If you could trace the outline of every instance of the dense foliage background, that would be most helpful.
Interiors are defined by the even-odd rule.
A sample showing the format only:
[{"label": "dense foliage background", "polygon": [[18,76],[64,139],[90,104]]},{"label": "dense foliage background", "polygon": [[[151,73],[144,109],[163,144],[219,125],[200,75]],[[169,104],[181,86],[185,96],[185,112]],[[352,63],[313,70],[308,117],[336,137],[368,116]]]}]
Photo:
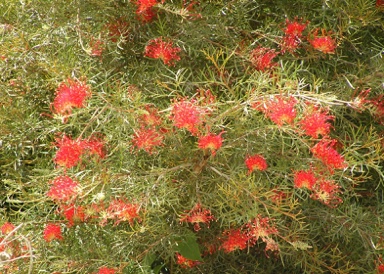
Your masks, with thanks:
[{"label": "dense foliage background", "polygon": [[384,119],[384,2],[377,0],[220,1],[90,0],[9,0],[0,2],[0,273],[384,273],[383,141]]}]

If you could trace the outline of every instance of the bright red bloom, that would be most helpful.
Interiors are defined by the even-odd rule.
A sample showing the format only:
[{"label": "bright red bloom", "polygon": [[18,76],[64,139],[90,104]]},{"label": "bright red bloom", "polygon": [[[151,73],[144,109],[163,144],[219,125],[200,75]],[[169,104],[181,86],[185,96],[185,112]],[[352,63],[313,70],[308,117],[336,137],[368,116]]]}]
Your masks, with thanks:
[{"label": "bright red bloom", "polygon": [[226,231],[222,234],[226,235],[226,237],[223,241],[219,249],[223,249],[225,253],[229,253],[236,250],[242,250],[246,248],[248,244],[249,238],[249,236],[244,232],[240,229],[234,229],[232,230]]},{"label": "bright red bloom", "polygon": [[286,51],[292,52],[296,50],[300,43],[301,43],[302,33],[305,29],[308,23],[309,22],[305,23],[298,22],[296,18],[293,22],[289,21],[289,19],[286,19],[286,27],[284,30],[285,36],[284,34],[283,41],[281,46],[283,52]]},{"label": "bright red bloom", "polygon": [[47,225],[44,230],[43,234],[45,235],[43,236],[46,242],[50,242],[56,239],[57,240],[62,240],[63,238],[60,226],[55,224],[47,224]]},{"label": "bright red bloom", "polygon": [[317,180],[313,172],[309,170],[310,171],[299,170],[301,171],[296,171],[294,175],[294,187],[297,188],[306,188],[310,190],[312,190],[314,185],[316,184]]},{"label": "bright red bloom", "polygon": [[161,117],[159,116],[158,111],[156,108],[150,105],[146,105],[145,108],[145,113],[140,116],[139,118],[143,126],[147,126],[152,127],[161,125],[162,123]]},{"label": "bright red bloom", "polygon": [[152,8],[157,4],[157,0],[137,0],[135,4],[137,5],[137,8],[136,13],[141,21],[148,22],[150,22],[156,15],[156,13],[154,9]]},{"label": "bright red bloom", "polygon": [[251,243],[255,243],[260,239],[268,238],[271,234],[272,235],[278,234],[278,230],[273,226],[269,225],[270,219],[269,217],[264,217],[264,218],[260,215],[259,215],[244,226],[247,228],[247,234]]},{"label": "bright red bloom", "polygon": [[75,181],[73,181],[70,177],[66,176],[60,176],[53,179],[55,180],[50,181],[51,187],[47,194],[50,198],[57,201],[58,202],[66,202],[71,201],[77,197],[79,190],[79,184]]},{"label": "bright red bloom", "polygon": [[314,192],[311,196],[311,198],[319,201],[326,205],[331,207],[335,207],[339,204],[342,203],[342,199],[336,195],[341,192],[340,190],[340,186],[335,183],[336,182],[324,180],[314,187]]},{"label": "bright red bloom", "polygon": [[15,227],[12,223],[8,222],[5,222],[1,227],[1,231],[3,235],[6,235],[11,233],[15,228]]},{"label": "bright red bloom", "polygon": [[177,253],[176,254],[177,264],[182,268],[192,268],[201,263],[200,261],[195,260],[191,260],[184,257],[181,254]]},{"label": "bright red bloom", "polygon": [[329,122],[329,121],[333,121],[335,117],[323,111],[313,111],[309,113],[299,122],[300,127],[304,130],[305,134],[312,137],[313,138],[318,138],[319,135],[326,136],[328,135],[332,127],[332,126]]},{"label": "bright red bloom", "polygon": [[296,111],[295,106],[297,102],[295,98],[290,96],[289,97],[285,97],[278,95],[270,100],[265,102],[262,107],[256,106],[255,108],[265,113],[265,115],[280,127],[285,123],[292,124],[296,116]]},{"label": "bright red bloom", "polygon": [[140,223],[141,219],[139,215],[140,208],[138,204],[136,204],[128,203],[121,199],[116,199],[112,201],[111,201],[108,208],[106,210],[106,214],[108,219],[116,219],[115,224],[117,226],[120,222],[127,221],[132,225],[136,219]]},{"label": "bright red bloom", "polygon": [[171,116],[170,119],[173,120],[174,125],[178,128],[183,128],[189,131],[194,135],[197,135],[199,131],[199,127],[204,123],[204,117],[207,113],[202,107],[198,106],[196,101],[192,100],[188,100],[183,98],[178,101],[175,101],[172,106]]},{"label": "bright red bloom", "polygon": [[61,209],[63,214],[67,220],[68,222],[67,226],[70,227],[72,226],[76,223],[83,222],[85,222],[86,218],[85,210],[84,207],[80,206],[76,206],[73,204],[66,206],[62,206]]},{"label": "bright red bloom", "polygon": [[134,137],[132,140],[133,145],[137,147],[139,150],[142,149],[151,154],[154,148],[160,146],[162,146],[163,142],[164,136],[159,133],[156,129],[152,128],[146,128],[142,127],[137,131],[135,132]]},{"label": "bright red bloom", "polygon": [[76,166],[80,161],[80,158],[82,154],[83,154],[85,150],[84,143],[82,140],[74,140],[69,137],[65,136],[61,139],[62,140],[56,139],[56,144],[58,148],[58,150],[54,159],[54,161],[57,165],[69,168]]},{"label": "bright red bloom", "polygon": [[[383,8],[384,10],[384,0],[376,0],[376,7],[379,8]],[[384,274],[384,271],[383,272]]]},{"label": "bright red bloom", "polygon": [[249,156],[245,159],[245,163],[248,169],[248,174],[251,174],[253,171],[258,170],[262,171],[266,170],[268,166],[266,161],[263,156],[257,154],[255,155]]},{"label": "bright red bloom", "polygon": [[67,79],[66,83],[62,82],[59,86],[56,91],[56,96],[53,103],[54,108],[56,113],[64,115],[68,115],[71,114],[72,108],[79,108],[84,107],[84,102],[87,98],[91,96],[89,89],[85,82],[81,82],[77,80]]},{"label": "bright red bloom", "polygon": [[322,32],[322,36],[317,36],[318,32],[317,30],[313,33],[313,37],[309,39],[308,39],[313,48],[320,51],[324,53],[328,53],[333,54],[335,50],[336,46],[336,44],[335,40],[331,37],[327,35],[325,35],[325,31],[323,29]]},{"label": "bright red bloom", "polygon": [[274,49],[271,49],[259,46],[258,48],[252,50],[250,54],[250,60],[252,64],[256,69],[257,70],[261,71],[265,71],[272,68],[278,64],[272,62],[274,58],[279,54],[277,53],[276,53]]},{"label": "bright red bloom", "polygon": [[98,272],[98,274],[115,274],[116,272],[116,270],[112,268],[102,267],[101,267]]},{"label": "bright red bloom", "polygon": [[217,135],[213,134],[209,134],[201,137],[198,139],[198,146],[199,148],[204,150],[209,149],[214,157],[216,153],[216,151],[222,146],[223,138],[220,136],[225,132],[223,131]]},{"label": "bright red bloom", "polygon": [[178,53],[182,50],[178,47],[173,47],[173,42],[171,41],[163,41],[161,37],[157,38],[149,41],[147,46],[145,48],[145,56],[151,58],[157,59],[161,59],[164,63],[166,65],[170,66],[174,65],[175,61],[179,61],[181,59],[178,55]]},{"label": "bright red bloom", "polygon": [[312,152],[314,156],[321,160],[331,171],[334,169],[341,169],[346,167],[347,166],[343,157],[333,148],[337,141],[335,140],[325,139],[323,139],[313,147],[311,148],[311,152]]},{"label": "bright red bloom", "polygon": [[208,229],[209,227],[209,222],[215,219],[213,215],[211,215],[211,211],[208,209],[203,209],[200,204],[196,204],[193,209],[188,212],[188,213],[183,215],[180,219],[180,222],[188,222],[192,224],[194,224],[194,229],[195,231],[199,231],[201,229],[200,224],[203,223],[207,224]]},{"label": "bright red bloom", "polygon": [[105,152],[105,147],[104,142],[100,139],[96,137],[92,137],[87,140],[82,140],[83,146],[86,151],[88,155],[95,155],[100,158],[104,158],[106,153]]},{"label": "bright red bloom", "polygon": [[[377,273],[379,274],[383,274],[384,272],[384,264],[381,264],[377,266]],[[384,2],[383,0],[383,4],[384,6]]]}]

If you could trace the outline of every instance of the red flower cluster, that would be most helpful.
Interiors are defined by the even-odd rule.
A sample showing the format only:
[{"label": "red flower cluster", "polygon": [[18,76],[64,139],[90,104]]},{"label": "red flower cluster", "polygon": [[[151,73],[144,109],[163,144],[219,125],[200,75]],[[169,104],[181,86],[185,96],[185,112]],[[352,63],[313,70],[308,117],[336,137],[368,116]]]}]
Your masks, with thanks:
[{"label": "red flower cluster", "polygon": [[54,159],[54,162],[58,165],[66,168],[70,168],[76,166],[80,161],[81,157],[85,154],[91,155],[97,155],[100,159],[105,157],[104,149],[104,145],[99,139],[95,138],[91,138],[87,140],[83,139],[76,139],[74,140],[64,135],[61,139],[56,139],[56,143],[58,150]]},{"label": "red flower cluster", "polygon": [[284,97],[280,95],[276,95],[270,100],[265,102],[261,102],[257,105],[255,103],[254,108],[263,112],[264,112],[267,117],[280,127],[285,123],[292,124],[296,116],[296,111],[295,106],[297,102],[295,98],[290,96],[288,97]]},{"label": "red flower cluster", "polygon": [[1,227],[0,229],[2,234],[5,235],[10,234],[15,228],[15,227],[12,223],[8,222],[5,222]]},{"label": "red flower cluster", "polygon": [[145,56],[150,58],[157,59],[161,59],[164,63],[165,65],[170,66],[174,65],[175,61],[179,61],[180,59],[179,55],[177,54],[182,50],[178,47],[174,47],[172,41],[164,41],[160,36],[159,38],[153,39],[149,41],[147,46],[145,48]]},{"label": "red flower cluster", "polygon": [[116,21],[114,21],[106,25],[107,30],[109,38],[112,42],[116,42],[121,38],[124,40],[126,40],[129,34],[129,23],[126,21],[122,19]]},{"label": "red flower cluster", "polygon": [[138,15],[139,19],[145,22],[150,22],[156,15],[156,13],[154,9],[152,8],[157,4],[157,0],[136,0],[135,5],[136,3],[137,7],[136,14]]},{"label": "red flower cluster", "polygon": [[244,226],[247,228],[247,233],[249,237],[250,242],[254,244],[255,243],[260,239],[263,240],[270,237],[270,235],[273,235],[278,234],[278,230],[273,226],[269,225],[270,219],[269,217],[263,217],[259,215]]},{"label": "red flower cluster", "polygon": [[214,155],[215,157],[216,151],[222,146],[223,138],[222,139],[221,135],[226,132],[223,131],[217,135],[213,134],[209,134],[201,137],[198,139],[198,146],[200,149],[207,150],[207,149],[211,151],[213,157]]},{"label": "red flower cluster", "polygon": [[279,53],[276,53],[274,49],[267,48],[259,46],[259,47],[252,50],[249,58],[252,64],[255,68],[255,69],[263,72],[272,68],[278,64],[274,63],[273,60],[278,54]]},{"label": "red flower cluster", "polygon": [[335,183],[336,182],[326,180],[322,180],[321,182],[314,187],[314,192],[311,196],[311,198],[317,200],[330,207],[335,207],[341,203],[342,203],[342,199],[336,195],[341,192],[340,190],[340,186]]},{"label": "red flower cluster", "polygon": [[314,47],[313,48],[324,53],[328,53],[330,54],[334,53],[334,52],[336,48],[336,44],[335,40],[333,40],[331,36],[325,34],[325,30],[322,30],[322,36],[318,36],[318,30],[315,30],[315,31],[312,36],[314,36],[312,38],[308,39],[310,44]]},{"label": "red flower cluster", "polygon": [[195,231],[199,231],[201,229],[200,224],[203,223],[207,224],[208,229],[210,221],[215,220],[214,216],[212,215],[210,210],[208,209],[203,209],[200,204],[196,204],[192,210],[191,210],[186,214],[185,214],[180,218],[180,222],[187,222],[193,224],[194,224],[194,229]]},{"label": "red flower cluster", "polygon": [[376,0],[376,7],[379,8],[383,8],[384,10],[384,0]]},{"label": "red flower cluster", "polygon": [[150,105],[147,105],[146,104],[144,112],[146,112],[140,116],[139,119],[142,125],[151,127],[158,126],[162,124],[162,120],[158,113],[158,110],[154,107]]},{"label": "red flower cluster", "polygon": [[192,99],[188,100],[184,98],[174,102],[172,106],[171,115],[170,119],[173,120],[174,125],[178,128],[184,128],[190,132],[194,135],[198,135],[199,131],[199,127],[204,123],[204,116],[208,113],[202,107],[198,106],[196,101]]},{"label": "red flower cluster", "polygon": [[140,223],[141,219],[139,215],[140,208],[138,204],[136,204],[128,203],[121,199],[115,199],[110,202],[109,206],[106,210],[106,215],[107,219],[115,219],[115,225],[118,225],[120,222],[127,221],[132,225],[136,219]]},{"label": "red flower cluster", "polygon": [[148,128],[142,127],[134,133],[134,136],[132,140],[133,145],[137,147],[139,150],[142,149],[146,151],[147,153],[151,154],[155,147],[162,146],[163,142],[164,136],[157,131],[154,127]]},{"label": "red flower cluster", "polygon": [[176,257],[177,263],[180,267],[185,269],[188,268],[192,268],[201,263],[200,261],[192,260],[186,258],[181,255],[182,254],[176,253]]},{"label": "red flower cluster", "polygon": [[45,228],[43,234],[43,236],[46,242],[50,242],[54,240],[61,240],[63,239],[60,226],[56,224],[48,224]]},{"label": "red flower cluster", "polygon": [[63,115],[67,115],[71,114],[72,108],[79,108],[84,107],[84,100],[91,96],[89,88],[85,82],[81,82],[77,80],[67,79],[66,83],[62,82],[58,87],[56,91],[56,96],[53,103],[54,108],[56,113]]},{"label": "red flower cluster", "polygon": [[302,33],[305,29],[307,26],[308,22],[304,23],[298,22],[296,18],[295,19],[292,23],[289,19],[286,19],[286,27],[284,30],[285,35],[284,35],[281,47],[282,48],[282,52],[288,51],[290,52],[294,52],[298,47],[301,42],[302,34]]},{"label": "red flower cluster", "polygon": [[73,181],[70,177],[66,176],[60,176],[49,182],[50,185],[51,183],[51,187],[47,194],[47,196],[56,201],[60,203],[63,202],[73,201],[76,197],[79,191],[79,184],[75,181]]},{"label": "red flower cluster", "polygon": [[83,206],[77,206],[73,204],[69,204],[71,205],[62,205],[60,209],[62,214],[63,214],[67,221],[68,221],[67,226],[70,227],[77,223],[85,222],[86,218],[85,209]]},{"label": "red flower cluster", "polygon": [[262,171],[266,170],[268,166],[266,161],[263,156],[257,154],[255,155],[249,156],[245,159],[245,163],[248,169],[248,174],[251,174],[253,171],[258,170]]},{"label": "red flower cluster", "polygon": [[115,274],[116,272],[116,270],[112,268],[102,267],[101,267],[98,272],[98,274]]},{"label": "red flower cluster", "polygon": [[299,170],[301,171],[296,171],[294,175],[294,187],[297,188],[306,188],[310,190],[312,190],[317,181],[317,180],[314,173],[310,170],[309,171]]},{"label": "red flower cluster", "polygon": [[334,169],[341,169],[346,167],[347,165],[345,162],[344,158],[333,148],[337,141],[335,140],[326,139],[322,139],[321,141],[317,143],[314,147],[311,148],[311,152],[312,152],[314,156],[321,160],[328,168],[331,172]]},{"label": "red flower cluster", "polygon": [[328,115],[328,113],[324,111],[313,111],[305,115],[305,116],[299,123],[300,127],[304,130],[305,134],[312,137],[313,138],[318,138],[319,135],[326,136],[328,135],[332,126],[329,122],[329,121],[333,121],[335,117],[334,116]]},{"label": "red flower cluster", "polygon": [[249,237],[247,233],[243,232],[241,228],[237,229],[234,229],[225,231],[223,234],[226,236],[222,243],[219,249],[223,249],[225,253],[229,253],[236,250],[243,250],[247,247],[249,239]]}]

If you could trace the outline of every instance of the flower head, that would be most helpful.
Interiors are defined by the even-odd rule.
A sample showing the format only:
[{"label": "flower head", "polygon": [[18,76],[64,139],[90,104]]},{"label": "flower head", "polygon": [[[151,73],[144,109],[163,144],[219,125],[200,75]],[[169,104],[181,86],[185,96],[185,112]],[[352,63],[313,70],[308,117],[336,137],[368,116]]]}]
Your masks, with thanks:
[{"label": "flower head", "polygon": [[284,35],[281,47],[283,52],[287,51],[292,52],[296,50],[301,42],[302,34],[302,33],[305,29],[308,23],[309,22],[303,23],[299,21],[295,18],[294,22],[289,20],[290,19],[286,19],[286,27],[284,30],[285,35]]},{"label": "flower head", "polygon": [[314,110],[306,115],[299,123],[300,127],[304,130],[305,134],[312,137],[313,138],[318,138],[319,135],[326,136],[328,135],[332,127],[332,126],[329,122],[329,121],[333,121],[335,117],[330,115],[328,115],[328,113],[324,111],[318,111]]},{"label": "flower head", "polygon": [[142,149],[146,151],[147,153],[151,154],[153,151],[155,147],[162,146],[163,142],[164,136],[159,133],[155,128],[147,128],[141,127],[140,129],[136,131],[132,140],[133,145],[137,147],[138,149]]},{"label": "flower head", "polygon": [[259,46],[259,47],[252,50],[250,54],[250,60],[255,69],[261,71],[265,71],[272,68],[277,65],[277,64],[273,62],[273,59],[279,54],[277,53],[276,53],[274,49],[271,49]]},{"label": "flower head", "polygon": [[204,123],[204,117],[207,113],[202,107],[198,106],[196,101],[183,98],[173,103],[172,108],[171,115],[170,119],[173,120],[174,125],[178,128],[183,128],[187,130],[193,134],[193,135],[197,135],[199,131],[199,127]]},{"label": "flower head", "polygon": [[56,139],[56,144],[58,148],[58,150],[54,159],[54,162],[58,165],[66,168],[70,168],[76,166],[80,161],[80,157],[81,157],[85,150],[84,144],[85,143],[80,140],[74,140],[64,135],[62,139]]},{"label": "flower head", "polygon": [[331,172],[334,169],[341,169],[346,167],[347,165],[345,162],[344,158],[333,148],[337,141],[335,140],[326,139],[322,139],[321,141],[317,143],[314,147],[311,148],[311,152],[312,152],[314,156],[321,160],[328,168]]},{"label": "flower head", "polygon": [[71,79],[67,79],[67,82],[62,82],[58,87],[56,91],[56,96],[53,103],[54,109],[56,113],[63,115],[67,115],[71,114],[72,108],[79,108],[84,107],[84,100],[91,96],[89,89],[85,82],[81,82],[76,80]]},{"label": "flower head", "polygon": [[260,155],[256,154],[255,155],[249,156],[245,159],[245,163],[248,169],[248,174],[252,173],[253,171],[258,170],[262,171],[266,170],[268,166],[266,161],[264,157]]},{"label": "flower head", "polygon": [[52,186],[51,187],[47,194],[48,197],[59,202],[66,202],[71,201],[76,198],[77,195],[79,191],[79,184],[75,181],[73,181],[70,177],[66,176],[61,176],[57,177],[48,183]]},{"label": "flower head", "polygon": [[192,268],[201,263],[200,261],[195,260],[191,260],[184,257],[181,254],[177,253],[176,252],[176,256],[177,264],[182,268]]},{"label": "flower head", "polygon": [[249,238],[249,240],[253,243],[255,243],[258,239],[262,239],[267,238],[271,235],[278,234],[278,230],[273,226],[269,225],[270,219],[269,217],[263,217],[259,214],[258,216],[245,225]]},{"label": "flower head", "polygon": [[98,274],[115,274],[116,272],[116,270],[112,268],[105,267],[101,267],[98,272]]},{"label": "flower head", "polygon": [[146,105],[145,108],[144,113],[139,118],[140,121],[143,126],[150,126],[148,127],[158,126],[162,124],[162,122],[161,118],[158,113],[158,110],[152,106],[150,105]]},{"label": "flower head", "polygon": [[201,137],[198,139],[198,147],[201,149],[205,150],[207,149],[211,151],[213,157],[214,155],[215,157],[216,151],[222,146],[223,138],[220,136],[225,132],[223,131],[217,135],[213,134],[209,134]]},{"label": "flower head", "polygon": [[43,234],[45,235],[43,236],[46,242],[50,242],[56,239],[57,240],[61,240],[63,239],[60,226],[56,224],[47,224],[47,225],[44,230]]},{"label": "flower head", "polygon": [[15,228],[15,227],[12,223],[8,222],[5,222],[1,227],[0,229],[2,234],[5,235],[10,234]]},{"label": "flower head", "polygon": [[296,116],[296,111],[295,106],[297,102],[295,98],[290,96],[289,97],[285,97],[278,95],[265,102],[264,102],[262,107],[258,106],[254,107],[265,113],[265,115],[280,127],[285,123],[292,124]]},{"label": "flower head", "polygon": [[296,171],[294,175],[294,187],[297,188],[306,188],[310,190],[312,190],[314,185],[316,184],[317,180],[313,172],[309,170],[310,171],[299,170],[301,171]]},{"label": "flower head", "polygon": [[132,225],[136,219],[140,223],[141,219],[139,215],[140,208],[138,204],[128,203],[121,199],[115,199],[110,202],[109,206],[106,210],[108,220],[109,219],[115,219],[115,225],[119,224],[120,222],[127,221]]},{"label": "flower head", "polygon": [[195,231],[199,231],[201,229],[200,224],[203,223],[207,224],[207,228],[209,225],[210,221],[215,220],[214,216],[212,215],[210,210],[208,209],[203,209],[200,204],[196,204],[193,209],[188,212],[188,213],[183,215],[180,219],[180,222],[188,222],[192,224],[194,224],[194,229]]},{"label": "flower head", "polygon": [[335,183],[335,182],[327,180],[322,180],[321,182],[314,187],[314,192],[311,196],[312,199],[317,200],[328,206],[332,207],[336,207],[338,204],[342,203],[342,199],[336,195],[341,192],[340,190],[340,186]]},{"label": "flower head", "polygon": [[67,226],[70,227],[74,225],[75,223],[84,222],[85,222],[86,218],[85,210],[83,206],[77,206],[73,204],[69,204],[71,205],[67,205],[61,206],[61,209],[62,213],[68,222]]},{"label": "flower head", "polygon": [[336,46],[336,43],[334,39],[333,40],[331,36],[325,34],[325,30],[322,30],[322,36],[318,36],[318,30],[317,30],[313,33],[313,37],[309,39],[308,39],[310,44],[314,47],[313,48],[324,53],[326,53],[333,54],[335,50]]},{"label": "flower head", "polygon": [[225,253],[229,253],[236,250],[242,250],[246,248],[248,244],[249,238],[249,236],[244,232],[240,229],[233,229],[224,232],[225,237],[219,249],[223,249]]},{"label": "flower head", "polygon": [[179,61],[180,59],[179,55],[177,54],[182,50],[178,47],[174,47],[172,41],[164,41],[161,37],[159,38],[153,39],[149,41],[147,46],[145,48],[145,56],[150,58],[157,59],[161,59],[164,63],[165,65],[170,66],[174,65],[175,61]]}]

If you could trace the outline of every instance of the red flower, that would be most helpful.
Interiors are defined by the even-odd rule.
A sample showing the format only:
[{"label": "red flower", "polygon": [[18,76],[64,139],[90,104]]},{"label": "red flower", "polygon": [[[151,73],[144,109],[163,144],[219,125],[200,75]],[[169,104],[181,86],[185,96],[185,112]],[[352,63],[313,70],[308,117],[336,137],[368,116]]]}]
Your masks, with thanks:
[{"label": "red flower", "polygon": [[339,169],[344,168],[347,166],[343,157],[333,148],[337,141],[335,140],[323,139],[313,147],[311,148],[311,152],[312,152],[314,156],[321,160],[331,171],[334,169]]},{"label": "red flower", "polygon": [[301,42],[302,33],[305,29],[308,23],[302,23],[298,22],[296,18],[293,22],[289,21],[289,19],[286,19],[286,27],[284,30],[285,36],[284,34],[283,41],[281,47],[282,47],[282,51],[288,51],[292,52],[297,49],[297,48]]},{"label": "red flower", "polygon": [[229,253],[236,250],[242,250],[246,248],[248,243],[249,237],[248,235],[239,229],[236,229],[232,230],[226,231],[222,234],[226,235],[225,239],[222,243],[220,247],[220,249],[224,249],[224,252]]},{"label": "red flower", "polygon": [[66,202],[75,199],[79,191],[79,184],[71,179],[70,177],[66,176],[60,176],[49,182],[52,186],[51,187],[47,194],[51,199],[56,200],[59,202]]},{"label": "red flower", "polygon": [[263,156],[257,154],[255,155],[249,156],[245,159],[245,163],[248,169],[248,174],[252,173],[253,171],[258,170],[262,171],[266,170],[268,166],[266,161]]},{"label": "red flower", "polygon": [[128,38],[129,32],[129,24],[127,21],[121,20],[117,20],[106,25],[106,26],[108,30],[108,36],[111,38],[109,39],[113,42],[117,42],[121,37],[124,41],[125,40]]},{"label": "red flower", "polygon": [[56,240],[61,240],[63,239],[60,226],[55,224],[48,224],[45,228],[43,234],[44,234],[44,238],[46,242],[50,242],[53,240],[58,239]]},{"label": "red flower", "polygon": [[306,188],[310,190],[312,190],[314,185],[316,184],[317,180],[313,172],[312,171],[308,171],[300,170],[301,171],[296,171],[294,177],[294,187],[297,188]]},{"label": "red flower", "polygon": [[174,65],[174,62],[180,60],[180,58],[177,54],[182,50],[178,47],[173,47],[173,45],[172,41],[163,41],[161,37],[159,38],[153,39],[149,41],[147,46],[145,48],[145,56],[151,58],[157,59],[161,59],[164,63],[166,65],[170,66]]},{"label": "red flower", "polygon": [[244,226],[247,228],[247,234],[252,244],[256,243],[258,239],[262,239],[267,238],[271,235],[278,234],[278,230],[273,226],[269,225],[270,219],[271,218],[265,217],[261,217],[261,215],[259,215]]},{"label": "red flower", "polygon": [[1,231],[3,235],[6,235],[11,233],[15,228],[15,227],[12,223],[8,222],[5,222],[1,227]]},{"label": "red flower", "polygon": [[[376,0],[376,7],[379,8],[384,8],[384,0]],[[384,271],[383,272],[384,274]]]},{"label": "red flower", "polygon": [[148,22],[152,20],[156,15],[156,13],[154,9],[152,8],[157,4],[157,0],[137,0],[135,4],[137,5],[136,15],[137,14],[139,18],[139,19],[145,22]]},{"label": "red flower", "polygon": [[74,140],[69,137],[65,136],[60,140],[56,139],[56,145],[58,146],[58,150],[54,159],[54,161],[57,165],[62,166],[68,168],[75,166],[80,162],[80,158],[81,156],[84,152],[84,144],[85,143],[80,140]]},{"label": "red flower", "polygon": [[336,46],[336,42],[330,36],[326,35],[324,30],[322,30],[322,36],[317,36],[318,32],[317,29],[313,34],[313,38],[309,39],[308,39],[313,48],[320,51],[324,53],[330,53],[330,54],[334,53]]},{"label": "red flower", "polygon": [[202,125],[204,121],[204,117],[207,112],[201,107],[197,105],[196,101],[192,100],[188,100],[184,98],[177,101],[175,101],[172,106],[171,116],[170,119],[172,119],[174,124],[177,128],[183,128],[189,131],[194,135],[197,135],[199,130],[198,128]]},{"label": "red flower", "polygon": [[209,222],[215,219],[213,215],[211,215],[211,213],[209,209],[202,209],[200,204],[196,204],[193,209],[188,212],[188,214],[183,215],[181,219],[180,218],[180,222],[188,222],[192,224],[194,224],[194,230],[198,232],[201,228],[199,223],[203,223],[207,224],[208,229],[209,227]]},{"label": "red flower", "polygon": [[181,268],[192,268],[201,263],[200,261],[195,260],[191,260],[184,257],[181,254],[177,253],[176,254],[177,264],[180,265]]},{"label": "red flower", "polygon": [[61,209],[63,214],[67,220],[68,222],[67,226],[70,227],[79,222],[85,222],[86,216],[84,207],[80,206],[76,206],[73,204],[66,206],[62,206]]},{"label": "red flower", "polygon": [[204,150],[209,149],[214,157],[216,153],[216,151],[220,148],[221,148],[223,140],[221,136],[224,132],[223,130],[222,132],[217,135],[211,134],[206,135],[199,138],[198,142],[198,146],[199,148]]},{"label": "red flower", "polygon": [[125,202],[121,199],[116,199],[110,202],[110,204],[106,211],[107,218],[112,219],[116,219],[115,224],[116,225],[123,221],[128,221],[132,226],[135,220],[136,220],[140,222],[142,220],[141,219],[138,213],[140,209],[139,205]]},{"label": "red flower", "polygon": [[64,115],[68,115],[71,114],[72,108],[79,108],[84,107],[84,103],[85,99],[91,96],[89,89],[85,82],[81,82],[76,80],[67,79],[67,83],[62,82],[59,86],[56,91],[56,96],[53,105],[56,113]]},{"label": "red flower", "polygon": [[328,135],[332,126],[328,121],[333,121],[335,117],[330,115],[327,113],[323,111],[315,111],[308,113],[299,123],[300,127],[304,130],[305,134],[312,137],[313,138],[318,138],[319,135],[326,136]]},{"label": "red flower", "polygon": [[162,146],[164,137],[158,132],[153,128],[146,128],[142,127],[137,131],[135,132],[134,137],[132,140],[133,145],[137,147],[139,150],[142,149],[151,154],[154,148],[158,146]]},{"label": "red flower", "polygon": [[[379,274],[383,274],[384,272],[384,264],[381,264],[377,266],[377,273]],[[384,5],[384,0],[383,3]]]},{"label": "red flower", "polygon": [[331,181],[324,180],[314,187],[314,192],[311,196],[311,198],[319,201],[326,205],[331,207],[335,207],[339,204],[343,202],[341,198],[336,195],[341,192],[339,188],[340,188],[335,182]]},{"label": "red flower", "polygon": [[272,68],[278,64],[271,61],[279,54],[277,53],[276,53],[274,49],[265,48],[259,46],[259,47],[251,51],[250,56],[250,60],[252,64],[256,69],[257,70],[261,71],[265,71]]},{"label": "red flower", "polygon": [[91,56],[95,56],[98,57],[102,56],[102,54],[104,50],[104,42],[102,40],[98,39],[96,40],[92,40],[90,44],[91,46]]},{"label": "red flower", "polygon": [[142,125],[145,126],[153,127],[154,126],[158,126],[162,124],[162,122],[161,118],[158,113],[158,110],[152,106],[146,104],[144,112],[146,112],[139,117],[140,120]]},{"label": "red flower", "polygon": [[281,95],[277,95],[272,99],[264,103],[262,107],[258,106],[253,107],[264,112],[267,117],[280,127],[285,123],[292,124],[296,116],[296,111],[295,106],[297,102],[295,98],[290,96],[285,98]]},{"label": "red flower", "polygon": [[98,274],[115,274],[116,272],[116,270],[112,268],[102,267],[101,267],[98,272]]},{"label": "red flower", "polygon": [[91,155],[95,155],[100,158],[104,158],[105,156],[105,151],[104,142],[100,139],[96,137],[91,137],[90,139],[86,140],[82,140],[83,146],[87,153],[87,154]]}]

